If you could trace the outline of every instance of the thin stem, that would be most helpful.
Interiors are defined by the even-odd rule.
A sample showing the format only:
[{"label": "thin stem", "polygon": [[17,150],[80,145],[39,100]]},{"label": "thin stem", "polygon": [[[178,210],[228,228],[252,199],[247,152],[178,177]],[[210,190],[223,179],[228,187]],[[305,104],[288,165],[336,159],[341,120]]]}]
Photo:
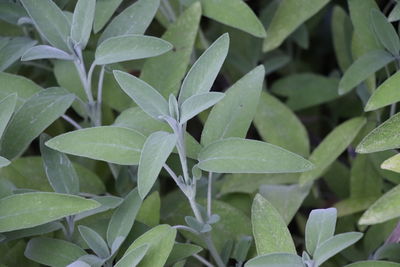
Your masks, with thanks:
[{"label": "thin stem", "polygon": [[77,129],[82,129],[82,127],[74,120],[70,117],[64,114],[63,116],[62,114],[62,118],[73,126]]},{"label": "thin stem", "polygon": [[102,112],[101,108],[102,104],[102,93],[104,77],[105,66],[103,65],[101,68],[98,84],[98,90],[97,97],[96,110],[95,108],[96,117],[95,126],[100,126],[102,121]]},{"label": "thin stem", "polygon": [[209,172],[208,181],[207,199],[207,213],[208,217],[211,217],[212,213],[212,181],[212,172]]},{"label": "thin stem", "polygon": [[225,265],[222,260],[212,240],[211,235],[210,233],[206,233],[204,239],[209,251],[210,251],[211,254],[217,265],[217,266],[221,267],[225,267]]},{"label": "thin stem", "polygon": [[205,265],[209,267],[214,267],[214,265],[209,262],[205,259],[197,254],[193,254],[192,256]]},{"label": "thin stem", "polygon": [[198,232],[187,226],[183,225],[176,225],[171,227],[178,230],[184,230],[195,234],[198,235]]}]

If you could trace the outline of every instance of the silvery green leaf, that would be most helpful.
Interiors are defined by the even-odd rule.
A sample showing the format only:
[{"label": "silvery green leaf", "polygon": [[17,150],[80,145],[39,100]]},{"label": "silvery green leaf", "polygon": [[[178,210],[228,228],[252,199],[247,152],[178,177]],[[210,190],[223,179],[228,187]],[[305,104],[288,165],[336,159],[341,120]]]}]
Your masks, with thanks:
[{"label": "silvery green leaf", "polygon": [[34,95],[23,104],[14,115],[3,135],[3,141],[0,154],[9,159],[14,159],[24,152],[31,142],[34,139],[45,129],[65,112],[73,102],[74,96],[64,89],[55,87],[41,91]]},{"label": "silvery green leaf", "polygon": [[362,117],[357,117],[344,122],[331,131],[314,150],[309,158],[310,161],[315,164],[315,169],[302,173],[300,177],[300,184],[303,185],[320,177],[337,158],[350,144],[357,135],[366,122],[366,119]]},{"label": "silvery green leaf", "polygon": [[314,255],[315,250],[324,242],[333,236],[335,231],[336,224],[337,212],[335,208],[330,208],[326,209],[320,209],[312,210],[307,221],[306,228],[306,247],[308,252],[312,255]]},{"label": "silvery green leaf", "polygon": [[40,149],[43,160],[45,172],[48,179],[55,192],[61,193],[72,194],[79,194],[79,179],[75,170],[71,162],[66,155],[62,153],[52,149],[44,145],[45,142],[51,138],[47,134],[43,133],[40,137]]},{"label": "silvery green leaf", "polygon": [[257,250],[257,254],[261,255],[269,253],[274,253],[278,252],[291,253],[295,254],[296,252],[295,246],[289,231],[283,219],[277,210],[264,198],[261,195],[257,194],[254,199],[251,210],[251,214],[253,233]]},{"label": "silvery green leaf", "polygon": [[52,59],[69,60],[73,60],[74,58],[73,56],[65,52],[64,51],[54,47],[46,45],[39,45],[33,47],[29,49],[23,54],[21,59],[22,61],[26,61],[42,59]]},{"label": "silvery green leaf", "polygon": [[198,167],[203,170],[211,172],[224,173],[270,173],[293,172],[302,172],[313,168],[312,163],[298,155],[277,146],[267,143],[259,141],[237,138],[229,138],[214,142],[202,149],[198,157],[199,162]]},{"label": "silvery green leaf", "polygon": [[105,161],[122,165],[133,165],[138,164],[142,147],[145,140],[145,136],[133,130],[126,128],[110,126],[100,126],[102,127],[87,128],[62,134],[51,139],[44,144],[53,149],[64,153]]},{"label": "silvery green leaf", "polygon": [[399,56],[400,44],[400,40],[398,34],[393,26],[388,20],[384,14],[377,9],[372,9],[370,14],[373,28],[378,39],[382,44],[391,54]]},{"label": "silvery green leaf", "polygon": [[79,225],[78,228],[81,235],[84,240],[91,250],[92,249],[99,257],[103,258],[107,258],[110,254],[110,252],[106,242],[104,240],[97,232],[90,228],[83,225]]},{"label": "silvery green leaf", "polygon": [[0,43],[6,39],[7,40],[5,45],[3,46],[0,45],[0,72],[4,71],[20,58],[25,52],[25,51],[33,46],[38,42],[25,37],[12,37],[14,38],[6,37],[0,37]]},{"label": "silvery green leaf", "polygon": [[80,260],[77,260],[73,262],[70,264],[66,266],[68,267],[94,267],[90,265],[84,261]]},{"label": "silvery green leaf", "polygon": [[[277,10],[274,15],[272,20],[267,30],[266,37],[264,41],[263,51],[265,52],[270,51],[280,46],[285,39],[298,28],[298,27],[315,14],[327,4],[330,0],[286,0],[281,2]],[[296,11],[296,15],[292,15],[294,11]]]},{"label": "silvery green leaf", "polygon": [[346,11],[339,5],[334,5],[333,9],[331,21],[331,25],[333,44],[337,61],[340,68],[343,72],[351,65],[352,61],[351,45],[353,30],[353,26],[351,22],[350,18]]},{"label": "silvery green leaf", "polygon": [[50,222],[45,224],[44,224],[30,228],[12,231],[4,233],[3,234],[6,239],[6,242],[26,237],[41,235],[53,232],[57,230],[59,230],[64,226],[59,222]]},{"label": "silvery green leaf", "polygon": [[123,0],[97,0],[96,2],[95,15],[94,21],[93,30],[94,33],[98,33],[107,23],[112,16]]},{"label": "silvery green leaf", "polygon": [[159,92],[143,81],[136,77],[127,73],[120,71],[114,71],[114,75],[121,88],[123,89],[125,93],[129,95],[135,102],[139,106],[149,115],[158,120],[160,116],[169,116],[169,107],[167,102]]},{"label": "silvery green leaf", "polygon": [[56,220],[88,210],[94,209],[100,205],[98,202],[80,197],[76,196],[56,193],[42,192],[32,192],[13,195],[0,199],[0,232],[5,232],[27,228],[29,228]]},{"label": "silvery green leaf", "polygon": [[42,88],[33,82],[33,81],[22,76],[17,75],[4,72],[0,72],[0,85],[1,83],[0,98],[2,100],[11,94],[16,93],[17,95],[17,101],[16,105],[15,110],[18,110],[24,102],[35,94],[42,90]]},{"label": "silvery green leaf", "polygon": [[240,237],[236,244],[234,249],[232,253],[232,258],[239,262],[245,262],[250,248],[251,247],[253,238],[250,236],[244,236]]},{"label": "silvery green leaf", "polygon": [[394,22],[400,20],[400,7],[399,3],[397,3],[390,13],[388,17],[388,21],[390,22]]},{"label": "silvery green leaf", "polygon": [[400,113],[396,114],[384,122],[365,136],[362,140],[358,145],[356,149],[356,153],[369,153],[387,150],[400,147],[400,139],[398,135],[398,128],[400,124]]},{"label": "silvery green leaf", "polygon": [[64,14],[60,9],[53,1],[49,0],[43,0],[39,1],[35,0],[21,0],[22,4],[32,19],[37,29],[40,33],[49,43],[58,48],[65,51],[69,51],[67,39],[70,33],[70,22]]},{"label": "silvery green leaf", "polygon": [[400,215],[399,209],[398,209],[400,201],[400,185],[397,185],[387,192],[371,205],[369,207],[362,215],[358,223],[361,225],[371,225],[380,223],[385,222],[391,219],[399,217]]},{"label": "silvery green leaf", "polygon": [[108,38],[118,36],[130,34],[144,34],[147,28],[150,24],[157,11],[160,4],[160,0],[140,0],[135,2],[124,10],[110,22],[110,23],[106,28],[99,39],[98,43],[101,43]]},{"label": "silvery green leaf", "polygon": [[7,166],[11,163],[8,159],[5,158],[0,156],[0,168]]},{"label": "silvery green leaf", "polygon": [[7,22],[11,24],[17,25],[20,18],[28,16],[23,7],[16,3],[10,2],[4,2],[0,3],[0,20],[6,21]]},{"label": "silvery green leaf", "polygon": [[144,244],[130,251],[123,256],[115,265],[115,267],[133,267],[137,266],[146,254],[149,248],[148,244]]},{"label": "silvery green leaf", "polygon": [[194,117],[201,112],[213,106],[221,100],[225,95],[224,93],[214,92],[209,92],[207,93],[194,95],[185,100],[182,104],[180,110],[181,110],[180,119],[180,124],[184,124],[185,123],[189,120]]},{"label": "silvery green leaf", "polygon": [[230,137],[245,137],[256,112],[259,100],[265,73],[263,66],[258,66],[248,73],[228,89],[225,94],[225,97],[213,107],[207,119],[202,132],[201,141],[201,145],[208,145],[214,141]]},{"label": "silvery green leaf", "polygon": [[1,109],[0,118],[0,139],[2,135],[14,111],[17,101],[17,95],[18,94],[14,93],[7,96],[0,101],[0,111]]},{"label": "silvery green leaf", "polygon": [[77,260],[82,256],[87,254],[83,249],[73,243],[58,239],[39,237],[30,240],[27,245],[24,255],[31,260],[45,265],[52,266],[66,266],[73,262]]},{"label": "silvery green leaf", "polygon": [[400,72],[396,72],[396,73],[389,77],[373,92],[368,101],[365,107],[365,111],[372,111],[389,105],[400,101],[400,93],[398,89],[398,85],[400,81]]},{"label": "silvery green leaf", "polygon": [[181,87],[178,100],[179,104],[182,104],[185,100],[194,95],[208,92],[211,88],[212,85],[227,55],[229,47],[229,34],[224,34],[216,40],[199,58],[193,65],[186,76]]},{"label": "silvery green leaf", "polygon": [[141,71],[140,78],[155,88],[165,97],[167,97],[171,94],[177,94],[183,78],[189,65],[200,22],[201,12],[201,7],[200,2],[197,1],[180,15],[175,22],[169,25],[168,28],[161,38],[171,43],[176,49],[170,51],[162,55],[146,60]]},{"label": "silvery green leaf", "polygon": [[71,38],[82,50],[85,48],[90,36],[93,24],[94,19],[95,11],[96,0],[79,0],[76,5],[73,16],[71,26],[71,35],[70,33]]},{"label": "silvery green leaf", "polygon": [[181,113],[180,115],[179,106],[176,97],[172,94],[170,94],[168,101],[169,112],[169,116],[173,118],[178,121],[179,121],[180,117]]},{"label": "silvery green leaf", "polygon": [[146,232],[135,240],[128,248],[123,256],[130,254],[129,253],[133,250],[146,244],[149,246],[148,250],[144,258],[141,260],[140,265],[142,267],[163,267],[173,247],[177,230],[168,225],[163,224],[155,227]]},{"label": "silvery green leaf", "polygon": [[112,248],[112,254],[120,246],[125,239],[129,233],[132,227],[135,220],[137,214],[142,203],[140,196],[137,189],[135,188],[127,195],[122,203],[114,212],[110,220],[107,231],[107,242],[108,246]]},{"label": "silvery green leaf", "polygon": [[204,16],[208,17],[219,22],[227,25],[244,31],[253,35],[257,37],[264,38],[266,35],[265,29],[260,21],[249,6],[245,2],[238,0],[201,0]]},{"label": "silvery green leaf", "polygon": [[339,83],[339,94],[344,94],[348,92],[355,87],[379,70],[394,60],[393,56],[387,52],[383,50],[372,50],[360,57],[347,69]]},{"label": "silvery green leaf", "polygon": [[110,38],[101,43],[97,48],[95,54],[95,64],[99,65],[103,65],[126,61],[158,56],[172,49],[172,45],[169,43],[159,38],[149,36],[139,35],[135,35],[124,35]]},{"label": "silvery green leaf", "polygon": [[244,267],[298,267],[305,267],[305,265],[300,257],[295,254],[287,253],[269,253],[271,254],[262,255],[249,260],[245,263]]},{"label": "silvery green leaf", "polygon": [[176,134],[159,131],[152,134],[147,138],[143,146],[139,163],[138,174],[138,188],[139,194],[143,200],[151,189],[157,178],[161,170],[167,159],[171,153],[176,144],[177,140]]},{"label": "silvery green leaf", "polygon": [[339,234],[328,239],[324,242],[320,244],[314,253],[314,260],[316,265],[319,266],[327,260],[341,251],[348,247],[352,245],[362,238],[363,234],[356,232],[350,232],[346,233]]}]

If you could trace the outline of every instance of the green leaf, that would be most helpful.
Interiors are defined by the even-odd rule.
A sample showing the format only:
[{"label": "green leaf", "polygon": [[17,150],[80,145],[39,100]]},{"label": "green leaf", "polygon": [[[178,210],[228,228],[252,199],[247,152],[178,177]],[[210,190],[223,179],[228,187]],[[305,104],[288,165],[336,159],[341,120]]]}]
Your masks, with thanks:
[{"label": "green leaf", "polygon": [[15,108],[17,101],[17,94],[14,93],[7,96],[0,101],[0,111],[1,109],[0,118],[0,139],[5,129],[15,109]]},{"label": "green leaf", "polygon": [[[4,71],[9,67],[15,62],[19,60],[26,50],[34,46],[38,42],[25,37],[15,37],[11,38],[7,37],[0,37],[0,72]],[[5,40],[6,44],[2,46],[2,42]]]},{"label": "green leaf", "polygon": [[367,211],[362,215],[359,221],[359,225],[371,225],[381,223],[400,216],[400,212],[399,208],[400,202],[400,185],[397,185],[389,191],[385,193],[385,194],[369,207]]},{"label": "green leaf", "polygon": [[116,251],[125,239],[129,233],[132,227],[142,202],[137,189],[135,188],[127,195],[122,203],[114,212],[110,220],[107,231],[107,242],[112,251],[112,253]]},{"label": "green leaf", "polygon": [[64,51],[54,47],[46,45],[39,45],[31,48],[26,51],[22,56],[21,61],[28,61],[42,59],[52,59],[69,60],[73,60],[74,58],[73,56],[65,52]]},{"label": "green leaf", "polygon": [[119,6],[123,0],[98,0],[96,1],[95,14],[94,20],[93,31],[94,33],[98,33],[107,23]]},{"label": "green leaf", "polygon": [[400,5],[397,3],[390,13],[388,17],[388,21],[390,22],[394,22],[400,20]]},{"label": "green leaf", "polygon": [[324,242],[333,236],[335,231],[337,215],[337,212],[335,208],[329,208],[327,209],[320,209],[312,210],[307,221],[306,227],[305,231],[306,231],[305,237],[306,241],[306,247],[308,252],[313,255],[317,248]]},{"label": "green leaf", "polygon": [[42,235],[56,231],[61,229],[64,226],[59,222],[48,222],[50,223],[43,224],[35,227],[24,229],[12,231],[4,233],[1,234],[6,237],[5,241],[8,242],[10,241],[32,236]]},{"label": "green leaf", "polygon": [[138,173],[138,186],[139,194],[143,200],[151,189],[157,178],[161,170],[167,159],[171,153],[176,144],[177,140],[177,135],[164,132],[160,131],[152,134],[147,138],[144,144],[141,155],[139,164]]},{"label": "green leaf", "polygon": [[169,112],[168,103],[159,92],[143,81],[136,77],[127,73],[119,71],[114,71],[114,75],[116,79],[120,86],[126,94],[132,98],[135,102],[137,104],[149,115],[158,120],[160,116],[168,116]]},{"label": "green leaf", "polygon": [[80,258],[81,256],[88,255],[83,249],[76,245],[72,243],[63,240],[57,239],[38,237],[30,240],[27,245],[24,255],[28,258],[36,262],[49,266],[58,267],[62,267],[66,266]]},{"label": "green leaf", "polygon": [[96,253],[99,257],[103,258],[107,258],[110,254],[110,252],[106,242],[104,240],[97,232],[90,228],[79,224],[78,228],[81,235],[84,240],[91,250]]},{"label": "green leaf", "polygon": [[41,91],[33,96],[22,105],[15,113],[3,135],[3,140],[0,154],[9,159],[13,159],[21,155],[24,151],[35,138],[66,111],[72,103],[74,99],[74,96],[64,89],[55,87]]},{"label": "green leaf", "polygon": [[221,100],[225,95],[224,93],[214,92],[207,92],[209,93],[199,94],[190,97],[183,102],[181,106],[181,111],[180,124],[184,124],[185,123],[189,120],[197,115],[201,112],[213,106]]},{"label": "green leaf", "polygon": [[286,103],[291,109],[296,111],[322,104],[333,100],[339,97],[337,90],[339,82],[337,78],[330,78],[313,73],[300,73],[287,76],[275,82],[272,86],[271,91],[288,99]]},{"label": "green leaf", "polygon": [[256,112],[264,77],[264,70],[263,66],[258,66],[247,74],[228,89],[223,99],[213,107],[204,126],[201,138],[201,145],[208,145],[214,141],[230,137],[245,137]]},{"label": "green leaf", "polygon": [[35,192],[33,193],[28,193],[12,195],[2,199],[0,199],[0,232],[4,232],[27,228],[39,225],[88,210],[93,209],[99,206],[99,203],[95,201],[76,196],[55,193],[41,192]]},{"label": "green leaf", "polygon": [[33,81],[22,76],[12,74],[3,72],[0,72],[0,82],[1,86],[0,95],[0,99],[3,99],[13,93],[17,93],[17,101],[16,105],[15,110],[18,110],[25,101],[35,94],[42,90],[42,88],[33,82]]},{"label": "green leaf", "polygon": [[35,1],[37,0],[21,0],[22,4],[28,13],[40,34],[44,36],[47,41],[54,46],[60,49],[65,51],[69,51],[69,48],[67,39],[70,33],[70,23],[65,15],[53,1],[49,0]]},{"label": "green leaf", "polygon": [[338,210],[338,217],[341,217],[364,211],[370,207],[377,199],[376,195],[371,197],[366,197],[354,198],[352,197],[335,203],[334,207]]},{"label": "green leaf", "polygon": [[300,267],[304,267],[304,265],[302,259],[298,256],[294,254],[286,253],[272,253],[270,254],[263,255],[253,258],[246,262],[244,266],[247,267]]},{"label": "green leaf", "polygon": [[[288,225],[300,207],[304,200],[308,195],[310,190],[310,186],[304,186],[302,187],[297,184],[287,185],[272,185],[264,184],[259,187],[259,193],[275,207],[280,214],[287,225]],[[250,182],[247,179],[246,182]],[[290,195],[290,198],[286,197]]]},{"label": "green leaf", "polygon": [[[311,17],[324,7],[330,0],[286,0],[282,1],[274,15],[272,20],[267,30],[267,36],[264,42],[263,51],[265,52],[270,51],[280,46],[285,39],[292,33],[302,24]],[[292,14],[295,10],[296,15]]]},{"label": "green leaf", "polygon": [[363,139],[359,144],[356,149],[356,153],[369,153],[387,150],[389,149],[396,148],[400,147],[400,138],[397,134],[400,123],[400,112],[390,118],[386,121],[373,130],[366,136]]},{"label": "green leaf", "polygon": [[190,62],[191,56],[199,25],[201,14],[201,6],[199,2],[196,2],[182,13],[175,22],[169,25],[167,31],[162,35],[162,39],[171,43],[176,48],[158,57],[150,58],[145,62],[141,71],[140,78],[155,88],[165,97],[167,97],[171,94],[176,95],[178,91],[187,69]]},{"label": "green leaf", "polygon": [[146,197],[136,217],[136,220],[151,227],[153,227],[157,226],[160,222],[160,212],[161,200],[158,191],[154,191],[153,193]]},{"label": "green leaf", "polygon": [[112,37],[106,40],[99,45],[96,50],[95,55],[95,64],[99,65],[103,65],[115,63],[125,61],[134,60],[157,56],[167,52],[172,49],[172,45],[169,43],[159,38],[141,35],[135,35],[127,35]]},{"label": "green leaf", "polygon": [[132,250],[121,258],[116,264],[115,267],[133,267],[137,266],[146,254],[149,248],[150,247],[146,244],[143,244],[143,245],[136,248]]},{"label": "green leaf", "polygon": [[383,50],[372,50],[360,57],[347,69],[339,83],[339,94],[345,94],[365,80],[379,70],[394,60],[393,56],[387,52]]},{"label": "green leaf", "polygon": [[376,35],[378,39],[385,48],[393,55],[399,55],[400,45],[400,40],[396,31],[392,24],[388,21],[385,15],[377,9],[372,9],[370,14],[373,28]]},{"label": "green leaf", "polygon": [[66,155],[57,151],[53,150],[49,148],[44,145],[45,142],[50,139],[50,135],[42,134],[40,138],[40,149],[43,160],[45,172],[48,179],[55,192],[59,193],[72,194],[79,194],[79,179],[75,170],[71,162]]},{"label": "green leaf", "polygon": [[175,243],[171,252],[167,260],[166,265],[170,265],[177,262],[189,257],[202,251],[202,247],[188,243]]},{"label": "green leaf", "polygon": [[367,261],[360,261],[344,266],[347,267],[399,267],[400,265],[400,263],[391,262],[385,261],[380,261],[371,260]]},{"label": "green leaf", "polygon": [[145,256],[140,263],[140,267],[163,267],[173,247],[176,235],[176,229],[174,229],[168,225],[160,225],[153,228],[146,232],[135,240],[132,245],[131,244],[125,253],[126,256],[131,251],[147,243],[149,246],[148,250]]},{"label": "green leaf", "polygon": [[4,2],[0,3],[0,19],[12,24],[16,25],[18,24],[18,20],[22,17],[27,17],[27,15],[23,7],[21,7],[18,3],[8,2]]},{"label": "green leaf", "polygon": [[71,27],[71,39],[76,43],[74,44],[79,46],[82,50],[85,48],[90,37],[91,32],[93,24],[95,12],[96,0],[78,0],[77,4],[76,4],[72,20]]},{"label": "green leaf", "polygon": [[125,128],[110,126],[98,127],[88,128],[66,133],[53,138],[46,142],[46,146],[58,151],[65,153],[113,163],[124,165],[133,165],[138,164],[142,147],[145,141],[145,136],[133,130]]},{"label": "green leaf", "polygon": [[310,148],[308,136],[306,129],[294,113],[277,99],[271,95],[262,91],[257,111],[254,118],[254,124],[262,139],[276,145],[303,156],[308,156]]},{"label": "green leaf", "polygon": [[400,94],[398,89],[398,85],[400,81],[400,72],[396,72],[395,74],[391,76],[382,83],[373,93],[369,99],[365,107],[365,111],[372,111],[400,101]]},{"label": "green leaf", "polygon": [[203,15],[207,17],[229,26],[239,29],[257,37],[262,38],[266,36],[265,30],[262,24],[249,6],[245,2],[238,0],[201,0],[203,11]]},{"label": "green leaf", "polygon": [[320,265],[330,258],[346,248],[352,245],[362,238],[363,234],[356,232],[349,232],[345,233],[339,234],[330,238],[324,242],[320,244],[318,248],[315,250],[314,257],[315,263],[318,267]]},{"label": "green leaf", "polygon": [[350,186],[351,191],[350,194],[351,198],[379,197],[381,195],[382,187],[382,178],[380,174],[374,165],[369,155],[363,155],[361,154],[356,157],[352,163],[351,173]]},{"label": "green leaf", "polygon": [[400,173],[400,154],[395,154],[397,155],[393,156],[386,160],[381,164],[381,168],[384,169],[392,171],[399,173]]},{"label": "green leaf", "polygon": [[5,158],[0,156],[0,168],[7,166],[8,166],[11,162]]},{"label": "green leaf", "polygon": [[[146,30],[150,24],[160,4],[160,0],[139,0],[134,3],[123,11],[111,21],[104,31],[99,40],[99,44],[103,42],[103,41],[112,37],[130,34],[144,34]],[[134,19],[134,21],[131,20]]]},{"label": "green leaf", "polygon": [[265,199],[261,195],[257,194],[254,199],[251,211],[253,231],[258,255],[261,255],[269,253],[279,252],[296,253],[294,243],[285,222],[277,210]]},{"label": "green leaf", "polygon": [[178,101],[181,105],[185,100],[194,95],[208,92],[210,90],[227,55],[229,47],[229,38],[228,34],[224,34],[216,40],[199,58],[193,65],[186,76],[184,80],[180,92]]},{"label": "green leaf", "polygon": [[293,172],[301,172],[312,169],[313,165],[308,161],[298,155],[277,146],[264,142],[253,140],[249,140],[238,138],[229,138],[214,142],[202,149],[198,157],[199,162],[198,167],[203,170],[211,172],[224,173],[270,173]]},{"label": "green leaf", "polygon": [[338,157],[350,144],[357,135],[366,122],[366,118],[358,117],[349,120],[343,123],[338,126],[331,132],[324,139],[312,153],[309,159],[315,166],[313,170],[306,172],[302,173],[300,177],[300,183],[304,184],[310,181],[312,181],[320,177]]},{"label": "green leaf", "polygon": [[339,66],[343,73],[351,64],[352,62],[351,46],[352,34],[352,24],[350,18],[344,9],[337,4],[333,9],[331,21],[331,26],[333,42],[336,58]]}]

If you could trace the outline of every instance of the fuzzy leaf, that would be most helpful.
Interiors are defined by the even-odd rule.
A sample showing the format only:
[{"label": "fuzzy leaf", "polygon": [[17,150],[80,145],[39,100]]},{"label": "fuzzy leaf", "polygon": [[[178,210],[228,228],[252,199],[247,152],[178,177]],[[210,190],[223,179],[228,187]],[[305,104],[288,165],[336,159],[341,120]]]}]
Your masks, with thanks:
[{"label": "fuzzy leaf", "polygon": [[14,111],[17,101],[17,94],[14,93],[7,96],[0,101],[0,111],[1,109],[0,118],[0,139],[5,129]]},{"label": "fuzzy leaf", "polygon": [[96,1],[95,14],[94,20],[93,31],[94,33],[98,33],[107,23],[112,16],[123,0],[98,0]]},{"label": "fuzzy leaf", "polygon": [[303,263],[302,258],[301,258],[295,254],[287,253],[272,253],[270,254],[263,255],[253,258],[246,262],[244,266],[247,267],[300,267],[304,267]]},{"label": "fuzzy leaf", "polygon": [[311,163],[300,156],[284,149],[274,145],[260,141],[237,138],[228,138],[217,141],[203,148],[198,157],[199,162],[198,167],[203,170],[211,172],[224,173],[270,173],[293,172],[302,172],[314,168]]},{"label": "fuzzy leaf", "polygon": [[146,244],[143,245],[138,247],[132,250],[127,253],[116,263],[115,267],[133,267],[137,266],[146,254],[149,248],[150,247]]},{"label": "fuzzy leaf", "polygon": [[181,111],[180,124],[184,124],[185,123],[189,120],[197,115],[201,112],[213,106],[221,100],[225,96],[223,93],[215,92],[207,92],[209,93],[200,94],[192,96],[187,99],[182,103],[181,107]]},{"label": "fuzzy leaf", "polygon": [[32,193],[27,193],[12,195],[2,199],[0,199],[0,232],[5,232],[32,227],[56,220],[85,211],[93,209],[99,206],[100,204],[93,200],[85,199],[81,197],[56,193],[40,192],[36,192]]},{"label": "fuzzy leaf", "polygon": [[398,89],[398,85],[400,82],[400,72],[396,72],[395,74],[391,76],[382,83],[373,93],[369,99],[365,107],[365,111],[372,111],[400,101],[400,93]]},{"label": "fuzzy leaf", "polygon": [[388,21],[385,15],[377,9],[372,9],[370,14],[372,23],[375,33],[379,40],[382,44],[391,54],[399,56],[400,44],[400,40],[396,31],[392,24]]},{"label": "fuzzy leaf", "polygon": [[85,241],[89,248],[93,250],[96,254],[97,255],[102,258],[107,258],[110,254],[110,252],[106,242],[104,240],[97,232],[90,228],[83,225],[79,225],[78,228],[80,233],[82,237]]},{"label": "fuzzy leaf", "polygon": [[70,60],[74,60],[73,56],[65,52],[64,51],[54,47],[46,45],[39,45],[33,47],[29,49],[23,54],[21,59],[22,61],[26,61],[42,59],[53,59]]},{"label": "fuzzy leaf", "polygon": [[110,126],[98,127],[88,128],[66,133],[53,138],[46,142],[46,146],[58,151],[65,153],[113,163],[124,165],[133,165],[138,164],[142,147],[145,140],[145,136],[133,130],[125,128]]},{"label": "fuzzy leaf", "polygon": [[95,12],[96,0],[78,0],[74,12],[72,20],[71,29],[71,38],[82,50],[85,48],[90,36],[93,24]]}]

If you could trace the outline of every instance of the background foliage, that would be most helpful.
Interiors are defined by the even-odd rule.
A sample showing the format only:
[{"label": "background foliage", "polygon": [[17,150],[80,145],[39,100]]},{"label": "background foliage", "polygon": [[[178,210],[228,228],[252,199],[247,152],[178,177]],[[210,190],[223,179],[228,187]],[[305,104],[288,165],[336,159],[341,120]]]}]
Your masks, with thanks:
[{"label": "background foliage", "polygon": [[400,148],[400,116],[396,105],[400,98],[399,84],[400,50],[399,28],[400,2],[392,0],[137,0],[0,0],[0,266],[284,266],[400,266],[400,158],[396,149]]}]

